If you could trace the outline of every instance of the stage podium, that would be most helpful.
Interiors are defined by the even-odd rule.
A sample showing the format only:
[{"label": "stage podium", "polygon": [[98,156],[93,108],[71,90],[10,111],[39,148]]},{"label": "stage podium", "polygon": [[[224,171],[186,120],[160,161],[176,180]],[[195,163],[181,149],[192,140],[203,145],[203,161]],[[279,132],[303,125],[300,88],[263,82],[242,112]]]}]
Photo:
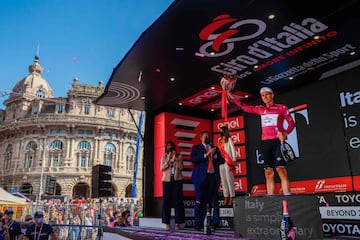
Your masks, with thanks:
[{"label": "stage podium", "polygon": [[268,240],[280,239],[280,232],[279,232],[282,215],[282,201],[287,199],[288,205],[289,215],[297,228],[296,231],[296,240],[307,239],[323,239],[323,235],[321,219],[318,200],[317,196],[313,195],[293,195],[289,196],[275,195],[273,196],[249,197],[236,197],[234,200],[234,226],[235,236],[253,239],[270,239]]}]

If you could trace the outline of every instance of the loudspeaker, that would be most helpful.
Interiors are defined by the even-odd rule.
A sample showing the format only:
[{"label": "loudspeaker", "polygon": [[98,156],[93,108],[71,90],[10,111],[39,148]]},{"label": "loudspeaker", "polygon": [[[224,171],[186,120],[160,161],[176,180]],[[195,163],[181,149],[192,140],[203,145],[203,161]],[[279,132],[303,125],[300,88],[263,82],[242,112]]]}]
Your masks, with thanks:
[{"label": "loudspeaker", "polygon": [[92,195],[91,193],[92,198],[94,198],[107,197],[112,195],[111,186],[112,186],[111,179],[112,181],[112,176],[111,172],[112,170],[111,166],[103,165],[96,165],[92,167]]},{"label": "loudspeaker", "polygon": [[293,222],[296,228],[296,240],[307,239],[323,239],[323,235],[321,219],[319,208],[318,198],[314,195],[293,195],[289,196],[275,195],[273,196],[247,197],[236,197],[234,200],[234,228],[235,236],[253,239],[271,240],[276,239],[280,239],[280,227],[283,209],[282,208],[282,201],[287,199],[289,215]]}]

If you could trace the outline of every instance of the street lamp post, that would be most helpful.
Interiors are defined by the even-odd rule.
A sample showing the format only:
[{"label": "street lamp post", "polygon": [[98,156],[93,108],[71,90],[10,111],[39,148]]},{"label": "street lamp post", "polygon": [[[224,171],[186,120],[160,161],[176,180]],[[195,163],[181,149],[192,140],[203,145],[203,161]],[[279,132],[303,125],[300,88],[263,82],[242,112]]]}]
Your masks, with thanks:
[{"label": "street lamp post", "polygon": [[45,156],[45,150],[46,140],[44,137],[42,146],[40,146],[41,151],[42,149],[41,164],[41,173],[40,178],[39,191],[38,200],[41,201],[41,199],[43,192],[43,178],[44,172]]}]

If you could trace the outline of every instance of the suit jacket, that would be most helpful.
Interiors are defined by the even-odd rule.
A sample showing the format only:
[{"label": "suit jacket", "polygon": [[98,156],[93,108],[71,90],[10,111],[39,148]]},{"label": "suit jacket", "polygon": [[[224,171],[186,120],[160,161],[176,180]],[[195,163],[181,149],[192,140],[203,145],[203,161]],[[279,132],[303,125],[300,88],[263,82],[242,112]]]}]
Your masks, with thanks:
[{"label": "suit jacket", "polygon": [[[183,178],[182,172],[183,166],[183,160],[181,155],[180,154],[176,154],[174,160],[174,179],[175,181],[182,180]],[[167,155],[164,155],[161,160],[161,164],[160,169],[163,173],[162,181],[165,182],[170,182],[171,176],[171,168],[170,163],[167,163]]]},{"label": "suit jacket", "polygon": [[[205,146],[201,143],[202,144],[194,145],[191,152],[190,160],[194,165],[192,172],[192,179],[195,184],[196,184],[200,183],[204,181],[207,175],[208,162],[208,158],[206,156],[205,158],[206,150]],[[221,154],[218,148],[216,148],[216,153],[212,157],[215,174],[214,172],[217,182],[220,182],[219,165],[224,163],[224,159]],[[213,148],[212,144],[210,146]]]}]

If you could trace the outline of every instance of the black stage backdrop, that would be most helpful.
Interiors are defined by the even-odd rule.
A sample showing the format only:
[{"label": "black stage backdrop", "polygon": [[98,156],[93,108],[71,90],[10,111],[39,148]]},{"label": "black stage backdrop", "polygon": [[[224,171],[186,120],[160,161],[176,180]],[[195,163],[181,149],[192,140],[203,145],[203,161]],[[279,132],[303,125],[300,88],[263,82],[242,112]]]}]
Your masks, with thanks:
[{"label": "black stage backdrop", "polygon": [[348,150],[349,160],[351,166],[352,172],[355,176],[360,176],[360,67],[355,71],[336,77],[336,81],[338,89],[338,95],[340,103],[339,105],[341,110],[344,128]]},{"label": "black stage backdrop", "polygon": [[[286,104],[292,112],[296,122],[296,128],[289,140],[296,151],[299,157],[294,164],[288,166],[288,169],[290,181],[301,181],[314,179],[343,177],[344,176],[360,175],[360,128],[358,127],[360,114],[360,68],[359,68],[328,78],[318,81],[318,82],[275,97],[276,102]],[[249,190],[253,185],[262,184],[265,182],[261,165],[261,158],[258,151],[260,142],[260,118],[255,115],[245,113],[245,121],[247,152],[247,164],[249,175],[248,174]]]}]

